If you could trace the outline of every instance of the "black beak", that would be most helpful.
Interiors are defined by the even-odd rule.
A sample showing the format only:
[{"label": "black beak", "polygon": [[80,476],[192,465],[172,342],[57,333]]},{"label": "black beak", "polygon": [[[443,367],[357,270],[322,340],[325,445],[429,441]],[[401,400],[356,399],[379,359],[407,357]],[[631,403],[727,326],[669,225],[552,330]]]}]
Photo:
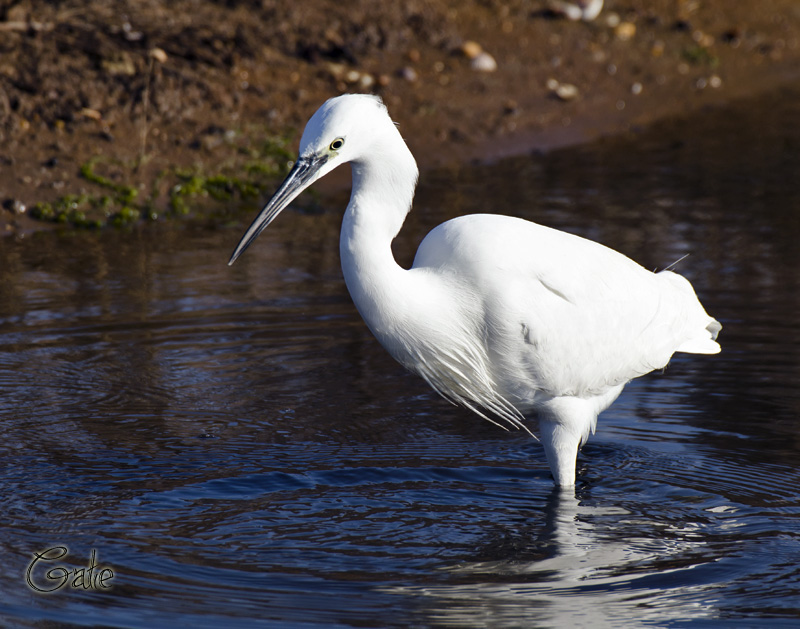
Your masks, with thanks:
[{"label": "black beak", "polygon": [[328,155],[300,157],[284,181],[247,230],[234,250],[228,263],[231,266],[237,259],[267,226],[307,187],[316,180],[318,171],[328,160]]}]

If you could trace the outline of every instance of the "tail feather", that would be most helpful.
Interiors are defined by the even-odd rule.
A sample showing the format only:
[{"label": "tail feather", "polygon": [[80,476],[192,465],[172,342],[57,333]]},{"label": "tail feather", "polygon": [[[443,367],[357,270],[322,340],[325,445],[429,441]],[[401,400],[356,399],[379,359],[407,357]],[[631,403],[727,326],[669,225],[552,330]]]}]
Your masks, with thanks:
[{"label": "tail feather", "polygon": [[677,290],[678,297],[676,303],[683,304],[686,314],[687,331],[691,330],[690,337],[682,342],[675,351],[680,352],[700,354],[717,354],[722,350],[716,340],[722,326],[718,321],[708,315],[703,308],[690,282],[682,276],[669,270],[665,270],[656,274],[669,283]]},{"label": "tail feather", "polygon": [[705,328],[705,334],[699,337],[690,339],[682,343],[675,351],[682,352],[700,354],[716,354],[720,352],[721,348],[716,339],[722,327],[720,323],[712,318]]}]

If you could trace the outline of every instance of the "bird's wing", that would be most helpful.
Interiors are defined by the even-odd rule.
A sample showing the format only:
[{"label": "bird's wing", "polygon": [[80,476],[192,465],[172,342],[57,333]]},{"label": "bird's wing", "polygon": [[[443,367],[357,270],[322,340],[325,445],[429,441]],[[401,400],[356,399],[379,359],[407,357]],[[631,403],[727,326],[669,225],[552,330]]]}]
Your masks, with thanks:
[{"label": "bird's wing", "polygon": [[712,319],[704,312],[688,282],[672,273],[653,274],[628,258],[598,243],[522,220],[492,215],[475,215],[449,221],[432,232],[420,247],[414,266],[431,265],[461,278],[464,285],[471,286],[475,298],[481,301],[487,344],[495,362],[502,365],[509,383],[516,377],[551,395],[597,395],[628,380],[665,366],[672,354],[691,339],[709,333],[704,329]]}]

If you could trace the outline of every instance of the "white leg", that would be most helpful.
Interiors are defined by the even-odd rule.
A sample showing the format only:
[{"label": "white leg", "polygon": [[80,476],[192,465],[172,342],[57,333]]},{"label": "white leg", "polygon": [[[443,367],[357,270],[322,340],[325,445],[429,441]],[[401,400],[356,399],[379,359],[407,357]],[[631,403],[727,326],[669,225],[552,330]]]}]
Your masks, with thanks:
[{"label": "white leg", "polygon": [[544,447],[548,463],[554,478],[556,486],[569,487],[574,486],[575,480],[577,454],[581,441],[581,435],[554,421],[540,420],[540,427],[541,440]]},{"label": "white leg", "polygon": [[554,477],[556,485],[563,487],[574,487],[576,462],[578,450],[594,431],[597,419],[597,413],[608,405],[619,393],[621,386],[609,392],[606,399],[585,399],[570,397],[555,398],[547,402],[540,408],[539,417],[541,440],[545,450],[549,466]]}]

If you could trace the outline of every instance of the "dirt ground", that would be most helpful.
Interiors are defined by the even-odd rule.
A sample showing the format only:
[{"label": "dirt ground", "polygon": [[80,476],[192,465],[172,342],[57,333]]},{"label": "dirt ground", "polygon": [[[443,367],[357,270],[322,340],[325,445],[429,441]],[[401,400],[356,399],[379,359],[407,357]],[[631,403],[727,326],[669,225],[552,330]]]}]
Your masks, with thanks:
[{"label": "dirt ground", "polygon": [[[259,162],[269,184],[260,179],[254,194],[264,194],[290,158],[306,120],[326,98],[344,92],[373,92],[381,95],[423,168],[558,147],[640,127],[658,119],[745,96],[800,78],[800,3],[794,0],[607,0],[600,16],[590,23],[569,21],[548,11],[547,0],[412,0],[405,2],[310,0],[0,0],[0,233],[21,235],[48,225],[60,216],[32,209],[69,199],[105,216],[91,225],[108,225],[111,217],[160,219],[176,212],[175,190],[215,173],[233,173]],[[217,184],[237,195],[246,188],[234,177]],[[79,224],[62,211],[62,222]]]}]

